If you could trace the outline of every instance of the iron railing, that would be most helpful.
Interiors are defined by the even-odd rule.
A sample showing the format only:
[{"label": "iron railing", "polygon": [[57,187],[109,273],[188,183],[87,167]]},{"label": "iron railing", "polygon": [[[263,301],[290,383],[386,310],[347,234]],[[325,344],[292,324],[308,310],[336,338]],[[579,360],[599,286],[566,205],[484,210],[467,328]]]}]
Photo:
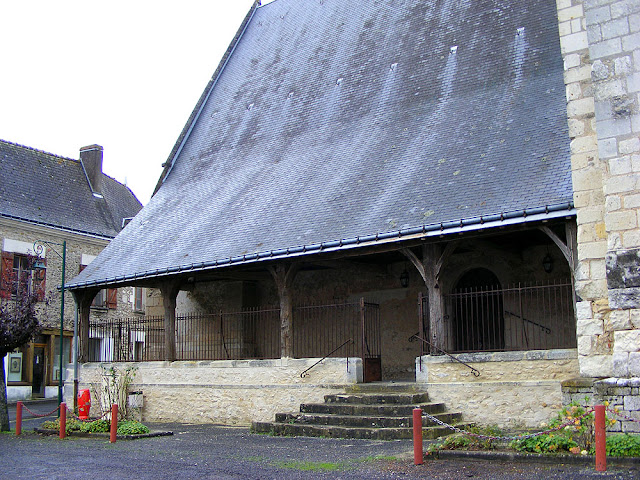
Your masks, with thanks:
[{"label": "iron railing", "polygon": [[576,330],[571,281],[541,284],[516,284],[505,288],[487,287],[462,289],[451,294],[444,295],[444,349],[453,353],[489,351],[553,349],[576,347]]},{"label": "iron railing", "polygon": [[[176,360],[272,359],[280,358],[280,312],[278,308],[268,309],[250,309],[239,312],[221,312],[214,314],[195,313],[176,317]],[[380,321],[378,305],[363,302],[297,307],[293,310],[293,332],[294,358],[314,358],[326,356],[345,357],[380,358]],[[143,316],[131,318],[91,321],[89,328],[89,362],[104,361],[131,362],[164,360],[165,346],[164,322],[161,316]],[[358,339],[339,349],[335,348],[351,339]]]}]

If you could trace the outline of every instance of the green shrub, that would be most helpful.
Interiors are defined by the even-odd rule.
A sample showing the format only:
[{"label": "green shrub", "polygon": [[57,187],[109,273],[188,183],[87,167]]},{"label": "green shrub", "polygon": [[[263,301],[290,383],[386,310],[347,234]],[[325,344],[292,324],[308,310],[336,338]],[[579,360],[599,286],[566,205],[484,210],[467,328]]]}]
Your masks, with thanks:
[{"label": "green shrub", "polygon": [[145,434],[150,432],[149,428],[141,423],[136,421],[130,420],[126,420],[118,423],[117,434],[120,435],[128,435]]},{"label": "green shrub", "polygon": [[607,436],[606,447],[606,452],[608,456],[621,457],[626,457],[631,456],[636,457],[640,457],[640,435],[631,435],[626,433],[624,434],[615,434]]},{"label": "green shrub", "polygon": [[[460,433],[458,433],[447,437],[442,441],[435,444],[432,444],[427,447],[427,452],[431,453],[437,450],[489,450],[496,449],[495,440],[484,438],[480,438]],[[504,433],[496,426],[481,427],[474,425],[466,428],[465,430],[473,434],[492,437],[498,437]]]},{"label": "green shrub", "polygon": [[87,433],[104,433],[110,431],[110,422],[106,420],[102,419],[98,419],[90,422],[83,422],[81,431]]},{"label": "green shrub", "polygon": [[514,441],[509,445],[517,451],[536,453],[548,453],[569,452],[571,448],[578,447],[578,444],[569,436],[562,433],[555,432],[553,433],[545,434],[530,438]]},{"label": "green shrub", "polygon": [[[65,430],[67,434],[74,431],[81,431],[84,422],[71,418],[66,419],[66,426]],[[41,425],[42,429],[60,431],[60,422],[59,418],[54,420],[44,421]]]}]

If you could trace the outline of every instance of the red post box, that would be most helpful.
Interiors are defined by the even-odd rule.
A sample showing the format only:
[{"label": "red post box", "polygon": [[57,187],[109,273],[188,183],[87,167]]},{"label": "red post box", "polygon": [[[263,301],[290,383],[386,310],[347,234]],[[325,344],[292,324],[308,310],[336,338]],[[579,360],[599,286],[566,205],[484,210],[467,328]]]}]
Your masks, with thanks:
[{"label": "red post box", "polygon": [[80,420],[85,420],[89,419],[89,414],[91,406],[90,389],[84,389],[79,391],[78,398],[78,411]]}]

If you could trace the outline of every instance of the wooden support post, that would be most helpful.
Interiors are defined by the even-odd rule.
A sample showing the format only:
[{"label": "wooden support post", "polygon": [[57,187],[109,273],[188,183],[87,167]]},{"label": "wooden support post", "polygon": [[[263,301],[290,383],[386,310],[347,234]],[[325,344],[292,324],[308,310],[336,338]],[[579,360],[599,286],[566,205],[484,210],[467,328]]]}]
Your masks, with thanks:
[{"label": "wooden support post", "polygon": [[173,280],[169,280],[160,284],[160,290],[163,298],[164,316],[165,353],[165,361],[172,362],[176,360],[176,329],[175,325],[176,315],[176,302],[177,296],[180,290],[180,282]]},{"label": "wooden support post", "polygon": [[281,337],[281,358],[293,357],[293,302],[291,288],[295,276],[299,270],[299,264],[294,263],[290,265],[280,264],[274,266],[270,266],[269,269],[275,281],[278,291],[280,303]]},{"label": "wooden support post", "polygon": [[85,363],[89,361],[89,325],[90,307],[99,289],[88,289],[84,290],[75,290],[71,292],[77,305],[78,315],[78,363]]},{"label": "wooden support post", "polygon": [[431,338],[426,339],[433,345],[443,350],[445,349],[445,337],[443,311],[443,298],[439,283],[441,270],[446,261],[454,251],[458,243],[454,241],[447,244],[443,252],[440,245],[435,243],[427,244],[423,245],[422,252],[422,260],[415,253],[409,249],[403,249],[402,252],[418,270],[422,277],[427,289],[429,314],[429,330]]}]

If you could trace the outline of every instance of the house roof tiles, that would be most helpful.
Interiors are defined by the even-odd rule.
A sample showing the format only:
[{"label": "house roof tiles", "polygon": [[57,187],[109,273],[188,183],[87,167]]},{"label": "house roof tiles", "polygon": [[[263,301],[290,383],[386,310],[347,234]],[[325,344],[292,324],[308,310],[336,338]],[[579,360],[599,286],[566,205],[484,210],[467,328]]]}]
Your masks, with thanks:
[{"label": "house roof tiles", "polygon": [[130,189],[108,176],[103,174],[101,194],[103,198],[97,198],[93,196],[81,164],[78,160],[63,157],[32,148],[1,140],[0,142],[0,216],[11,218],[85,234],[109,238],[115,237],[122,229],[123,218],[134,217],[142,207]]}]

